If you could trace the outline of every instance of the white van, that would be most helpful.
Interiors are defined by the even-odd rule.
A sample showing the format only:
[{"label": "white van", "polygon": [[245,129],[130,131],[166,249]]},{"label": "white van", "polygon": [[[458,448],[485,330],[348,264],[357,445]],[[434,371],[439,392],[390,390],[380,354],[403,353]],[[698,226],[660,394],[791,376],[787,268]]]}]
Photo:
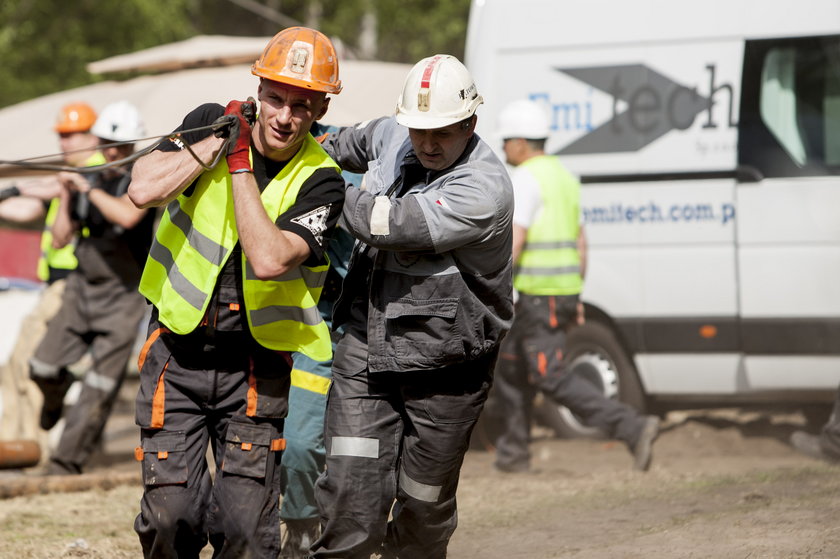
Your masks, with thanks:
[{"label": "white van", "polygon": [[544,105],[552,119],[548,149],[582,179],[582,209],[591,252],[584,293],[588,322],[571,333],[567,351],[575,372],[588,375],[608,393],[643,409],[758,403],[811,405],[830,401],[840,381],[840,0],[710,0],[700,3],[677,0],[473,0],[465,59],[487,104],[479,110],[478,133],[493,143],[497,113],[508,102],[527,97]]}]

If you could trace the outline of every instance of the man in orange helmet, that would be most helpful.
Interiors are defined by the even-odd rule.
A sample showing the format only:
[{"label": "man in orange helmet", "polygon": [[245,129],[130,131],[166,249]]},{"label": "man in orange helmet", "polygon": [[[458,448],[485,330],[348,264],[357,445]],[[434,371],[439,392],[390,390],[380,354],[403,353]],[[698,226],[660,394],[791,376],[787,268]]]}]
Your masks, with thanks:
[{"label": "man in orange helmet", "polygon": [[[44,219],[44,228],[41,239],[41,253],[37,273],[39,278],[47,283],[34,310],[23,321],[25,335],[19,336],[8,361],[0,373],[0,384],[3,388],[2,417],[0,421],[0,439],[16,439],[20,438],[37,440],[46,451],[47,433],[38,425],[43,396],[29,378],[29,360],[45,333],[49,322],[60,309],[66,276],[77,266],[73,241],[61,249],[53,248],[51,228],[56,218],[61,184],[56,176],[25,180],[0,193],[0,219],[17,223],[29,223]],[[54,127],[65,164],[78,167],[99,165],[106,161],[98,149],[99,139],[90,131],[97,118],[96,111],[85,103],[73,102],[61,108]],[[46,459],[47,452],[41,454]]]},{"label": "man in orange helmet", "polygon": [[[319,362],[331,358],[331,338],[317,306],[329,263],[323,255],[344,203],[344,183],[335,164],[309,133],[311,125],[328,111],[328,94],[340,92],[337,57],[329,39],[314,29],[290,28],[276,34],[251,69],[260,79],[257,116],[253,102],[230,101],[226,106],[205,103],[186,116],[179,130],[190,131],[137,162],[128,194],[137,207],[166,206],[141,279],[140,291],[154,306],[147,340],[140,357],[141,385],[135,410],[142,442],[135,455],[142,461],[145,489],[135,526],[146,557],[196,557],[209,540],[218,556],[276,558],[280,550],[278,503],[280,492],[279,468],[283,441],[283,419],[287,414],[292,352],[300,352]],[[206,163],[226,147],[225,160],[207,171],[184,149],[185,142]],[[212,478],[205,458],[208,443],[213,451],[216,475]]]}]

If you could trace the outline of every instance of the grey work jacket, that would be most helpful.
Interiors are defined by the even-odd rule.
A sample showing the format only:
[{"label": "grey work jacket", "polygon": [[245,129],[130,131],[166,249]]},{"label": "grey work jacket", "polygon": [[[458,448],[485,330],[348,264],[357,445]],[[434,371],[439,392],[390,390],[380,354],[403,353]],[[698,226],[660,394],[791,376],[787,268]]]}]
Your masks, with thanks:
[{"label": "grey work jacket", "polygon": [[[367,323],[368,367],[370,371],[412,371],[432,369],[477,358],[495,349],[510,327],[513,314],[512,287],[512,228],[513,192],[507,169],[489,147],[476,135],[470,140],[463,155],[448,170],[428,171],[419,166],[406,129],[389,117],[341,129],[322,145],[344,170],[365,173],[363,189],[347,188],[342,218],[345,227],[358,239],[342,295],[335,309],[334,328],[352,320],[349,305],[360,296],[367,298]],[[386,192],[397,183],[409,163],[415,172],[388,198]],[[365,324],[347,328],[365,332]]]}]

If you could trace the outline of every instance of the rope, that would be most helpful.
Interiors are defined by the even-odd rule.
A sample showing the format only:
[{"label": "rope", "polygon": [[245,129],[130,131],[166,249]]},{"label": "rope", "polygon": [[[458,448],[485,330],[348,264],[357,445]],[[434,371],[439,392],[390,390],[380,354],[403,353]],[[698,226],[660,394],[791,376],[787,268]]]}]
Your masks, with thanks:
[{"label": "rope", "polygon": [[99,149],[132,144],[141,141],[156,140],[153,144],[124,158],[96,166],[79,167],[67,165],[40,163],[33,162],[34,160],[52,157],[63,157],[68,154],[87,150],[77,150],[49,155],[38,156],[17,160],[0,160],[0,165],[13,165],[28,169],[52,171],[65,171],[86,174],[96,173],[107,169],[127,165],[156,149],[163,141],[179,141],[204,170],[209,170],[215,167],[223,155],[227,152],[227,148],[231,141],[230,136],[226,137],[222,147],[209,165],[203,162],[187,143],[182,141],[182,135],[189,133],[212,129],[215,133],[233,123],[232,119],[220,119],[209,125],[176,132],[165,135],[153,136],[125,141],[101,144]]}]

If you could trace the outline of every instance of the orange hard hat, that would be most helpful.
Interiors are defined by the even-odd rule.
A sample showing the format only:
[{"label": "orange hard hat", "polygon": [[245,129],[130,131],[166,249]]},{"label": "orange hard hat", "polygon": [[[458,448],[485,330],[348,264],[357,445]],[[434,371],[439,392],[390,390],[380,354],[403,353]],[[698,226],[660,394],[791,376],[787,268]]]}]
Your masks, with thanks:
[{"label": "orange hard hat", "polygon": [[59,114],[54,129],[58,133],[88,132],[97,119],[96,111],[87,104],[82,102],[76,102],[63,106]]},{"label": "orange hard hat", "polygon": [[275,35],[265,48],[261,56],[252,66],[252,73],[266,79],[316,91],[336,94],[341,91],[341,83],[339,77],[338,59],[334,48],[328,37],[316,30],[303,27],[292,27],[284,30]]}]

